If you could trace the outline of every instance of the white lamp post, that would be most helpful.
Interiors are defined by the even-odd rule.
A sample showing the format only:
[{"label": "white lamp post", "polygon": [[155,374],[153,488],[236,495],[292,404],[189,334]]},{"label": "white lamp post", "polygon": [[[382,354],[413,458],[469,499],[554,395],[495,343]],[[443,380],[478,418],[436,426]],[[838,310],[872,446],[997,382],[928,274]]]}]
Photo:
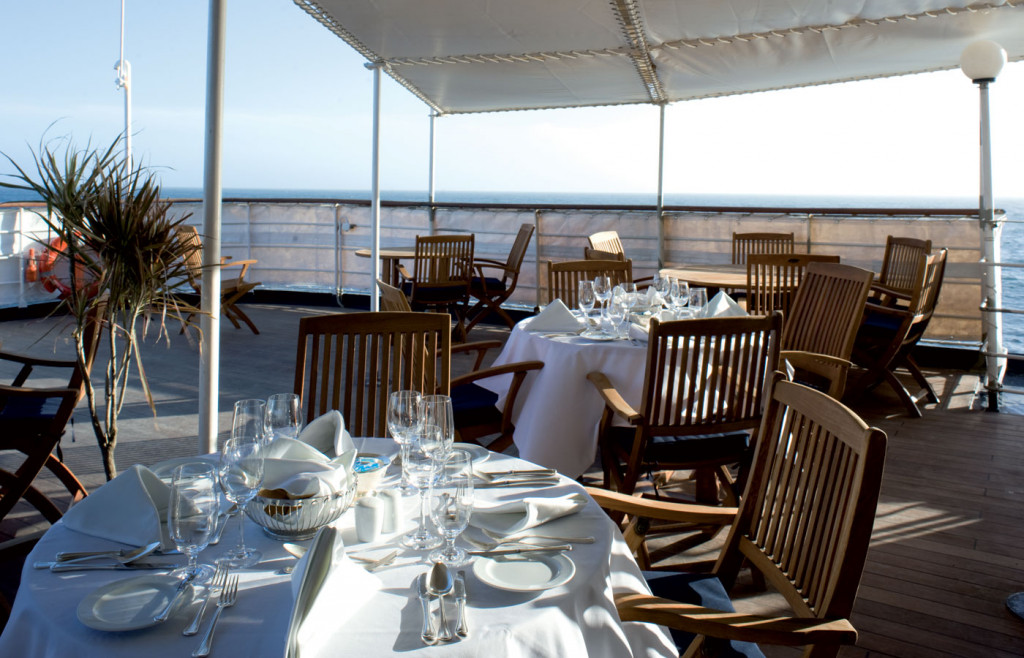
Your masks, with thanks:
[{"label": "white lamp post", "polygon": [[986,387],[988,391],[988,410],[998,411],[998,395],[1006,362],[1002,341],[1002,322],[996,310],[1001,308],[1001,271],[995,264],[1001,262],[1000,243],[1001,226],[994,216],[992,198],[991,155],[988,88],[1002,69],[1007,60],[1006,51],[998,44],[987,39],[971,43],[965,48],[960,58],[960,67],[964,74],[978,85],[980,93],[980,182],[979,215],[984,265],[982,276],[982,314],[984,341],[986,356]]}]

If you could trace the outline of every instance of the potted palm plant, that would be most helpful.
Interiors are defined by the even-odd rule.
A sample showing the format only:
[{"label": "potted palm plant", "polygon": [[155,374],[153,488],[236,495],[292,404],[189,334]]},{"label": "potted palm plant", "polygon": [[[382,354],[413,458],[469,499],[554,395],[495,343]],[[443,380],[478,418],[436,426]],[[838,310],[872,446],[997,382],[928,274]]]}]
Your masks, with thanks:
[{"label": "potted palm plant", "polygon": [[[33,155],[33,174],[4,155],[17,171],[9,176],[14,182],[0,182],[2,186],[35,192],[47,205],[41,216],[56,236],[67,279],[61,304],[75,320],[74,336],[78,361],[84,373],[84,384],[92,426],[99,446],[107,480],[118,474],[114,455],[118,437],[118,418],[125,400],[130,372],[135,365],[146,397],[155,415],[155,408],[139,349],[138,323],[144,319],[157,328],[157,340],[170,338],[165,322],[169,314],[182,320],[183,313],[198,312],[178,297],[177,288],[186,277],[184,258],[189,248],[176,238],[176,229],[188,216],[175,219],[169,213],[170,203],[160,198],[160,186],[153,172],[119,158],[121,137],[105,149],[77,148],[69,138],[43,143]],[[104,329],[95,363],[104,365],[102,378],[86,369],[86,328],[89,321],[101,321]],[[98,404],[95,382],[102,379],[103,407]]]}]

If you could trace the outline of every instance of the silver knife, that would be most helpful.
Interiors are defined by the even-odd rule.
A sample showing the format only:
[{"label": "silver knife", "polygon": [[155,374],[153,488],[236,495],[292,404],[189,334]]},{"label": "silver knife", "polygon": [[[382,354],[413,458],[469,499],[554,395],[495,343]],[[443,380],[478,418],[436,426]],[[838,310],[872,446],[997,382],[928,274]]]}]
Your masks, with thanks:
[{"label": "silver knife", "polygon": [[184,592],[190,585],[193,580],[198,576],[198,570],[185,576],[178,585],[175,592],[166,606],[161,612],[154,617],[154,621],[159,622],[167,621],[177,601]]},{"label": "silver knife", "polygon": [[481,473],[483,477],[491,481],[519,477],[533,478],[550,477],[557,475],[557,471],[553,469],[530,469],[528,470],[517,470],[503,471],[485,472]]},{"label": "silver knife", "polygon": [[475,484],[475,488],[519,487],[534,486],[538,487],[559,485],[560,481],[556,478],[544,478],[542,479],[515,479],[481,483]]},{"label": "silver knife", "polygon": [[561,544],[557,545],[520,547],[499,548],[488,550],[474,550],[468,551],[468,555],[479,556],[491,556],[512,555],[524,553],[543,552],[556,552],[571,551],[573,548],[572,544]]},{"label": "silver knife", "polygon": [[466,615],[466,609],[467,597],[465,583],[465,570],[459,570],[454,586],[455,588],[455,598],[458,608],[458,622],[456,630],[457,635],[464,638],[468,636],[468,627]]},{"label": "silver knife", "polygon": [[[55,555],[55,562],[62,562],[86,558],[111,556],[113,559],[116,555],[122,557],[130,549],[121,549],[119,550],[93,551],[83,551],[73,552],[69,551],[59,552]],[[157,549],[150,554],[154,556],[182,555],[181,551],[174,549]],[[36,567],[40,569],[45,567]]]},{"label": "silver knife", "polygon": [[85,570],[171,570],[180,566],[175,564],[140,562],[134,562],[127,564],[103,564],[69,563],[58,561],[50,562],[34,562],[33,567],[37,569],[48,569],[53,572],[63,572]]}]

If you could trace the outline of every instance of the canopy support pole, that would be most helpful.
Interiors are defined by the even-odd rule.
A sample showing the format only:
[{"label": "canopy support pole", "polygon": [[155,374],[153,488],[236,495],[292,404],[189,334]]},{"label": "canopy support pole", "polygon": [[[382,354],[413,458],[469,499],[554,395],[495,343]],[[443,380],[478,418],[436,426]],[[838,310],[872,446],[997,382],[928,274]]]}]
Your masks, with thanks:
[{"label": "canopy support pole", "polygon": [[222,190],[221,173],[222,151],[223,83],[225,64],[226,0],[210,0],[208,40],[205,132],[203,215],[203,264],[200,325],[202,334],[202,346],[199,391],[199,453],[204,454],[217,451],[220,340],[221,238],[221,212]]},{"label": "canopy support pole", "polygon": [[666,263],[665,224],[663,215],[664,199],[664,169],[665,135],[665,104],[661,103],[659,107],[659,137],[658,160],[657,199],[658,243],[658,269],[664,268]]},{"label": "canopy support pole", "polygon": [[430,235],[435,234],[436,228],[435,186],[436,141],[436,120],[439,115],[434,111],[430,115],[428,170],[428,195],[429,217],[429,231]]},{"label": "canopy support pole", "polygon": [[983,272],[983,328],[985,336],[986,355],[986,386],[988,394],[988,410],[998,411],[998,396],[1006,363],[1005,357],[997,356],[1004,353],[1002,338],[1002,317],[998,310],[1002,308],[1001,297],[1001,270],[996,264],[1001,263],[1001,250],[1000,243],[1001,225],[994,215],[992,181],[989,93],[989,80],[977,81],[980,93],[980,181],[979,216],[983,253],[985,264]]},{"label": "canopy support pole", "polygon": [[381,64],[371,64],[365,65],[373,71],[373,110],[371,176],[371,246],[372,280],[370,284],[370,311],[379,311],[379,298],[376,282],[381,279],[381,265],[379,256],[380,248],[380,220],[381,216],[380,203],[380,117],[381,85]]}]

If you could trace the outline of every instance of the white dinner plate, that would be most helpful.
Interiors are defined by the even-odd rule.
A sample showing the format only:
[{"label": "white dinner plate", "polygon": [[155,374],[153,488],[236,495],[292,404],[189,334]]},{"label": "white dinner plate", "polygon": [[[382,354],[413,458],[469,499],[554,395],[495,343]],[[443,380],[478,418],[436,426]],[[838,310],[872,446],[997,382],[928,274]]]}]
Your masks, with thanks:
[{"label": "white dinner plate", "polygon": [[[107,583],[86,596],[80,603],[77,610],[78,619],[88,627],[103,631],[130,631],[149,627],[158,623],[154,619],[176,593],[180,579],[164,574],[149,574]],[[192,601],[193,591],[192,585],[187,585],[186,590],[178,599],[175,609]]]},{"label": "white dinner plate", "polygon": [[461,449],[467,451],[471,456],[473,460],[473,465],[475,466],[487,460],[491,453],[487,448],[476,444],[466,443],[452,443],[452,449]]},{"label": "white dinner plate", "polygon": [[575,566],[572,560],[564,554],[528,554],[477,558],[473,565],[473,571],[481,581],[499,589],[517,592],[528,592],[541,591],[562,585],[570,581],[575,573]]},{"label": "white dinner plate", "polygon": [[169,484],[173,475],[174,468],[182,464],[196,462],[211,464],[216,465],[216,457],[200,456],[196,456],[178,457],[165,460],[151,466],[148,468],[158,477]]},{"label": "white dinner plate", "polygon": [[595,331],[588,331],[581,333],[579,337],[593,341],[610,341],[619,340],[619,338],[603,332]]}]

